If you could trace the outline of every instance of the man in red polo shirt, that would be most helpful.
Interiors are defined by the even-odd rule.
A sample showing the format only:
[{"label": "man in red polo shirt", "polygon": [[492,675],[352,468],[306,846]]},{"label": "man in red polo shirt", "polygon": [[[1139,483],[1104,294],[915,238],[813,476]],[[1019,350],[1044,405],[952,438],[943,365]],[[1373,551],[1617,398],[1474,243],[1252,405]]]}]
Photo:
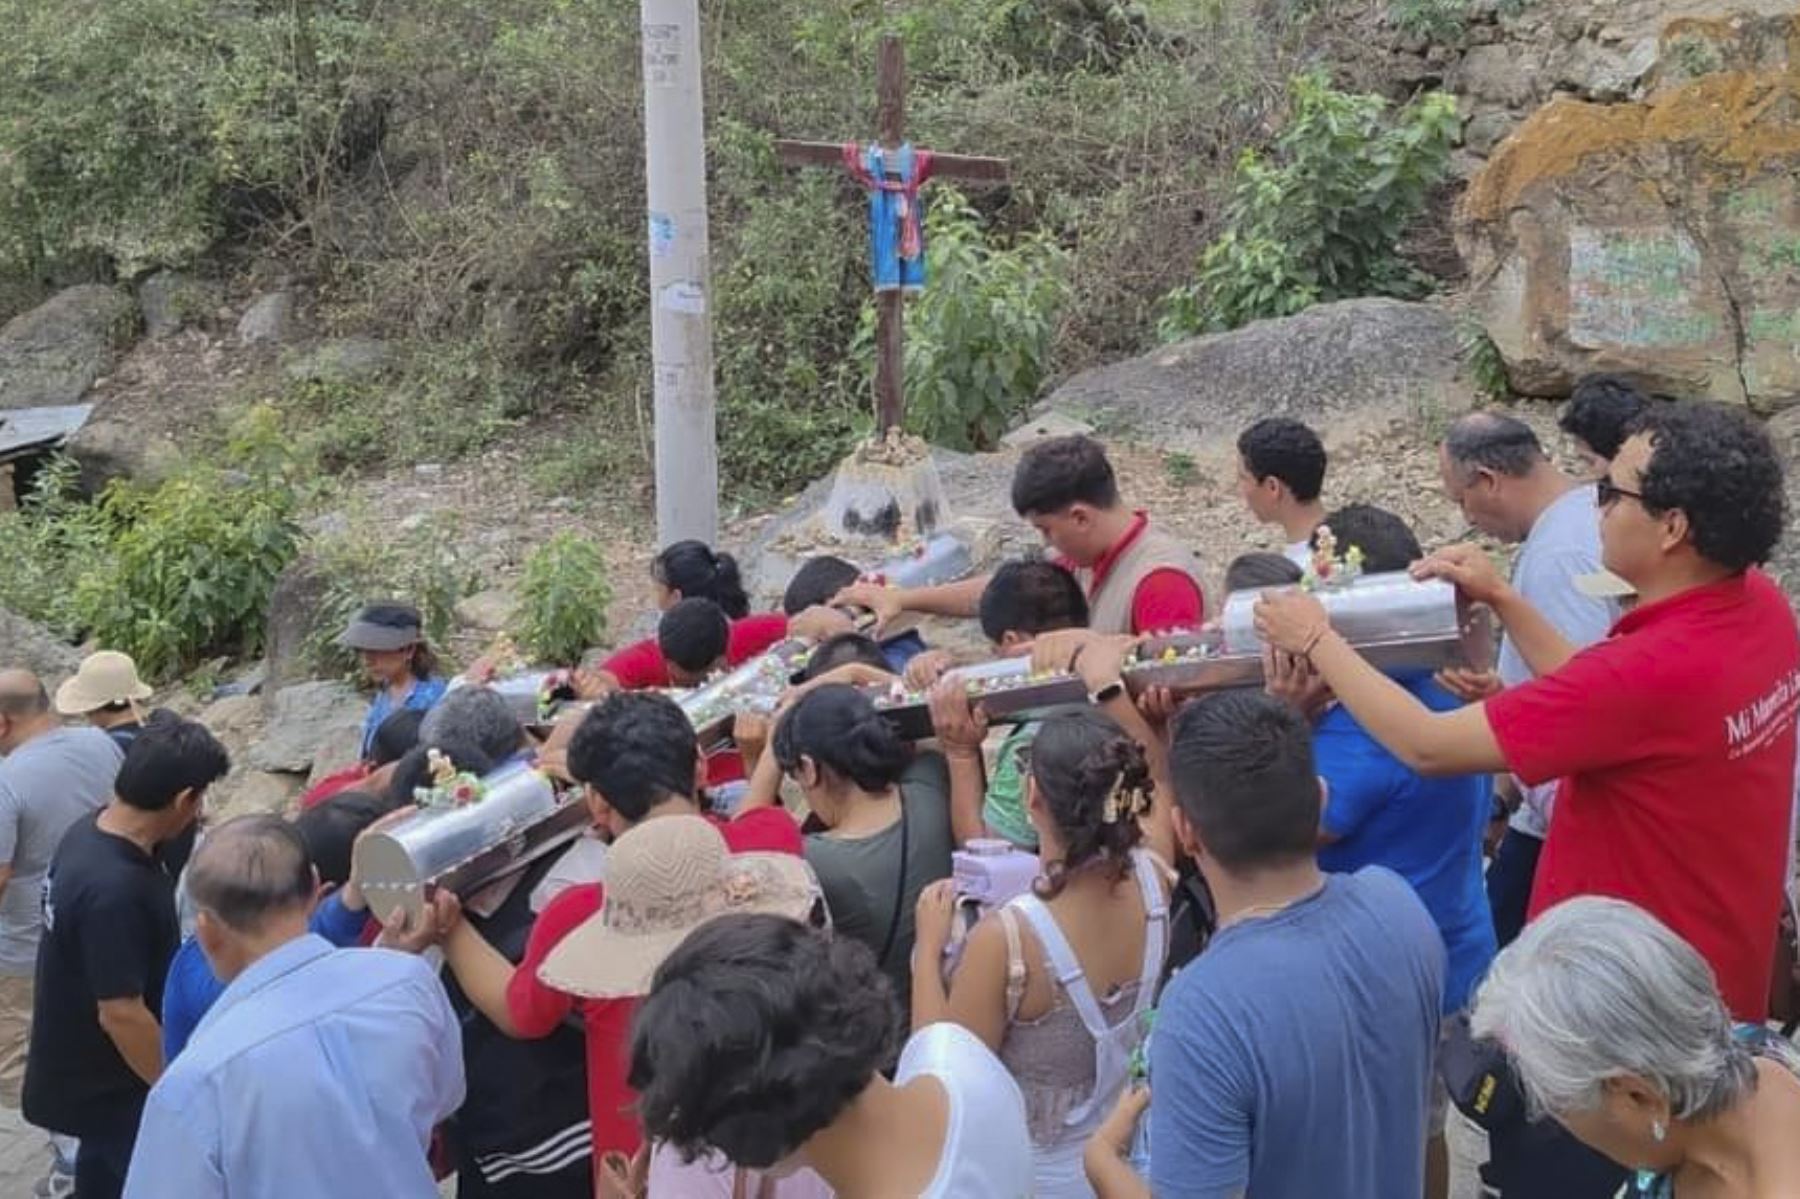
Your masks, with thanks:
[{"label": "man in red polo shirt", "polygon": [[[1048,439],[1027,449],[1016,467],[1011,493],[1014,510],[1040,532],[1058,564],[1074,574],[1087,594],[1092,631],[1110,634],[1139,634],[1199,627],[1205,616],[1199,561],[1191,549],[1153,524],[1144,511],[1127,508],[1120,497],[1114,472],[1100,443],[1083,435]],[[935,587],[902,589],[862,583],[844,589],[832,603],[860,606],[875,612],[882,626],[903,612],[974,618],[988,581],[986,576]]]},{"label": "man in red polo shirt", "polygon": [[[1598,486],[1604,564],[1636,589],[1637,601],[1606,639],[1578,652],[1471,547],[1455,547],[1425,560],[1418,572],[1452,580],[1471,598],[1491,605],[1536,678],[1477,704],[1435,715],[1374,669],[1330,629],[1322,607],[1309,595],[1267,595],[1257,607],[1258,632],[1277,650],[1306,658],[1365,729],[1421,774],[1509,770],[1530,785],[1561,779],[1532,894],[1529,917],[1577,895],[1600,894],[1634,901],[1676,931],[1707,959],[1734,1017],[1759,1024],[1766,1014],[1792,826],[1800,678],[1800,637],[1786,599],[1759,569],[1780,538],[1783,520],[1782,466],[1766,436],[1749,416],[1720,406],[1670,403],[1649,410]],[[1483,1174],[1509,1199],[1554,1192],[1565,1199],[1597,1199],[1614,1194],[1625,1174],[1557,1128],[1522,1125],[1490,1127],[1491,1159]]]},{"label": "man in red polo shirt", "polygon": [[1576,895],[1603,894],[1640,904],[1689,941],[1712,965],[1723,996],[1737,1019],[1760,1022],[1765,1015],[1784,881],[1795,781],[1795,714],[1800,705],[1800,637],[1785,597],[1759,569],[1782,534],[1782,470],[1771,443],[1750,417],[1722,406],[1672,403],[1649,410],[1598,486],[1604,563],[1636,589],[1637,602],[1604,640],[1577,653],[1471,546],[1445,550],[1421,564],[1420,572],[1450,579],[1472,598],[1492,606],[1537,678],[1476,705],[1440,715],[1428,712],[1331,632],[1319,602],[1302,594],[1264,597],[1257,608],[1258,630],[1276,649],[1305,656],[1362,725],[1401,759],[1425,774],[1510,770],[1529,784],[1563,779],[1533,891],[1530,915]]},{"label": "man in red polo shirt", "polygon": [[[626,1081],[633,999],[589,1000],[555,990],[538,979],[538,967],[561,940],[602,908],[603,883],[572,886],[549,901],[534,923],[523,959],[516,968],[465,921],[456,919],[455,898],[444,893],[436,918],[447,962],[463,992],[502,1032],[528,1040],[548,1036],[574,1011],[585,1023],[589,1099],[595,1160],[614,1150],[630,1158],[642,1139],[632,1107],[634,1097]],[[647,692],[618,692],[589,710],[568,749],[568,772],[582,783],[595,824],[616,836],[644,822],[664,816],[704,814],[695,800],[703,769],[692,729],[679,707],[665,696]],[[732,852],[802,853],[802,841],[795,821],[784,809],[765,807],[746,812],[741,818],[717,824]]]}]

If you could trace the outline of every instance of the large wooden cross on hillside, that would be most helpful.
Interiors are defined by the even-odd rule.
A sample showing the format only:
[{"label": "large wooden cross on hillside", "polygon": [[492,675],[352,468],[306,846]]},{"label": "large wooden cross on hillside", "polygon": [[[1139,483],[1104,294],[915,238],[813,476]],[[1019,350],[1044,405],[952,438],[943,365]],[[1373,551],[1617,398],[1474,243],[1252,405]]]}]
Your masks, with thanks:
[{"label": "large wooden cross on hillside", "polygon": [[[905,290],[899,286],[884,286],[877,281],[877,304],[875,389],[878,436],[901,424],[904,411],[903,307]],[[886,34],[879,41],[877,69],[877,128],[885,179],[862,181],[893,192],[902,189],[899,152],[904,143],[905,73],[903,44],[898,35]],[[922,174],[977,185],[997,185],[1008,181],[1008,163],[1001,159],[916,151]],[[787,140],[775,142],[780,162],[793,167],[829,167],[858,172],[862,149],[853,144]]]}]

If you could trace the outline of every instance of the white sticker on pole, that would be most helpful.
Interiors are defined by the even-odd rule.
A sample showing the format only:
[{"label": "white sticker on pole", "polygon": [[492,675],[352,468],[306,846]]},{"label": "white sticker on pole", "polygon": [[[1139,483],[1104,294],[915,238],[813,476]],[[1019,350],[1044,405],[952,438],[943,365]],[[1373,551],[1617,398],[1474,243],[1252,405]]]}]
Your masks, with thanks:
[{"label": "white sticker on pole", "polygon": [[681,61],[681,26],[671,23],[647,23],[642,26],[644,78],[647,86],[674,86]]},{"label": "white sticker on pole", "polygon": [[706,295],[704,287],[699,282],[683,280],[673,283],[661,289],[658,299],[659,306],[666,311],[688,315],[703,315],[706,310]]},{"label": "white sticker on pole", "polygon": [[649,216],[649,249],[652,259],[664,259],[674,252],[677,226],[673,217],[665,213],[651,212]]}]

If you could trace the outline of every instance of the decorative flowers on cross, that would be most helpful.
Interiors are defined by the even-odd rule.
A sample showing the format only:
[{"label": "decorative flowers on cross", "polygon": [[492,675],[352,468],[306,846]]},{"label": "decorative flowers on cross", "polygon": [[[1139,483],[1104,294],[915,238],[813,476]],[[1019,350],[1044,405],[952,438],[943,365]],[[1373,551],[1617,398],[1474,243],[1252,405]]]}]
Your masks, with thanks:
[{"label": "decorative flowers on cross", "polygon": [[431,786],[415,788],[414,800],[422,809],[458,809],[481,801],[485,796],[485,787],[480,778],[471,772],[459,772],[450,758],[438,749],[434,748],[428,750],[427,760],[431,779]]},{"label": "decorative flowers on cross", "polygon": [[1310,591],[1347,586],[1361,575],[1364,555],[1359,546],[1351,545],[1341,558],[1337,554],[1337,539],[1328,525],[1320,525],[1315,534],[1313,554],[1305,566],[1301,584],[1304,589]]}]

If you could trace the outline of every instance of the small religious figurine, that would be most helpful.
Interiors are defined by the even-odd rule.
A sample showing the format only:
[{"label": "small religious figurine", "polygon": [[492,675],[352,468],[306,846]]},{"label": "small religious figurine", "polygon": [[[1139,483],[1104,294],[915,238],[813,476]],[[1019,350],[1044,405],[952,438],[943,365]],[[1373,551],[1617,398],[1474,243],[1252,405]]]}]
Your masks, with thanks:
[{"label": "small religious figurine", "polygon": [[1303,575],[1301,587],[1309,591],[1346,586],[1362,574],[1363,553],[1359,546],[1351,545],[1341,559],[1337,553],[1337,539],[1329,526],[1321,524],[1314,535],[1314,549]]},{"label": "small religious figurine", "polygon": [[427,754],[427,765],[432,785],[415,789],[413,798],[423,808],[461,808],[480,801],[484,794],[484,787],[479,778],[470,772],[459,772],[450,758],[437,748],[430,748]]}]

